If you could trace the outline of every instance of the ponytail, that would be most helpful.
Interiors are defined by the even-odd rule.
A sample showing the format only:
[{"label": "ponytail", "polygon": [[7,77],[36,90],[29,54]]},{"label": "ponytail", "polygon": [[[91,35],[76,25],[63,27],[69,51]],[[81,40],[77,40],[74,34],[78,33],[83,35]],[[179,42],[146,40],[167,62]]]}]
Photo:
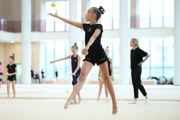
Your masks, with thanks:
[{"label": "ponytail", "polygon": [[14,61],[15,59],[15,55],[14,52],[12,56],[9,57]]},{"label": "ponytail", "polygon": [[104,14],[105,10],[101,5],[98,9],[100,10],[101,14]]},{"label": "ponytail", "polygon": [[105,13],[105,9],[101,6],[99,8],[95,7],[92,7],[93,11],[96,15],[96,19],[98,22],[99,18],[101,18],[101,14],[104,14]]},{"label": "ponytail", "polygon": [[70,48],[73,48],[77,50],[78,50],[78,47],[76,41],[73,46]]}]

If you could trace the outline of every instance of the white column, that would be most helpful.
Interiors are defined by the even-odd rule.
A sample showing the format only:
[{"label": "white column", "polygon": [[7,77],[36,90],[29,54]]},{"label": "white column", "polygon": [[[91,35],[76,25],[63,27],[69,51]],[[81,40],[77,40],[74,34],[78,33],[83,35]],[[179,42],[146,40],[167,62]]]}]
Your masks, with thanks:
[{"label": "white column", "polygon": [[[76,27],[69,25],[69,49],[70,49],[72,49],[71,48],[74,44],[74,43],[78,41],[78,29]],[[77,21],[77,0],[69,0],[69,9],[70,7],[69,12],[69,19],[75,21]],[[69,74],[71,74],[71,62],[69,62],[70,65]],[[71,50],[70,51],[70,55],[71,53],[72,55]],[[70,78],[72,77],[70,76],[69,76]]]},{"label": "white column", "polygon": [[174,85],[178,85],[179,87],[180,83],[180,25],[179,20],[180,22],[180,13],[179,15],[180,7],[180,0],[175,0],[174,3],[175,12],[174,16],[175,14],[174,19],[175,20],[174,27]]},{"label": "white column", "polygon": [[22,0],[22,11],[21,9],[22,13],[21,30],[22,35],[21,40],[22,38],[22,83],[25,84],[30,84],[31,82],[30,68],[31,66],[31,0]]},{"label": "white column", "polygon": [[[70,7],[69,12],[69,19],[75,21],[77,21],[77,0],[69,0],[69,9]],[[78,38],[78,31],[76,27],[75,29],[75,27],[70,25],[69,28],[69,42],[70,48],[73,44],[74,46],[74,42],[77,42]]]},{"label": "white column", "polygon": [[119,30],[120,46],[120,79],[122,82],[122,84],[129,84],[129,71],[130,67],[129,66],[130,63],[129,56],[130,58],[129,54],[130,50],[129,49],[129,21],[128,14],[129,16],[128,1],[130,0],[120,0],[120,25]]}]

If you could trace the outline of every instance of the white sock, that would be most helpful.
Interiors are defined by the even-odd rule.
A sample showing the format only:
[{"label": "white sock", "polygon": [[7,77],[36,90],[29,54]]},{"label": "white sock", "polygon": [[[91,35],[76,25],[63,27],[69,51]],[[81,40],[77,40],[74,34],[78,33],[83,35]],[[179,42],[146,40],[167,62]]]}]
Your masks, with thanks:
[{"label": "white sock", "polygon": [[149,103],[150,99],[148,98],[146,98],[145,101],[145,103]]},{"label": "white sock", "polygon": [[107,102],[109,101],[108,97],[106,97],[104,101]]},{"label": "white sock", "polygon": [[137,100],[135,100],[129,103],[130,104],[136,104],[137,102]]}]

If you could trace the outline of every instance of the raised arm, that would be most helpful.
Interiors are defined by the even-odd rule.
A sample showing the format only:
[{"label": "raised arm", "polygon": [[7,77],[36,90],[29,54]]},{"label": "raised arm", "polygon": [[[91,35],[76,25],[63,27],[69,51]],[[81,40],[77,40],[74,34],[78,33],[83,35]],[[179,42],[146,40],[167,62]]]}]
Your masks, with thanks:
[{"label": "raised arm", "polygon": [[69,59],[70,59],[72,55],[69,55],[69,56],[62,58],[61,58],[57,60],[51,61],[51,63],[53,63],[64,60]]},{"label": "raised arm", "polygon": [[78,56],[78,62],[77,66],[75,70],[75,71],[71,74],[75,76],[80,67],[81,58],[82,57]]},{"label": "raised arm", "polygon": [[78,28],[83,29],[83,27],[82,23],[77,22],[73,21],[70,20],[62,17],[58,15],[57,10],[56,13],[49,13],[47,14],[53,17],[55,17],[69,24]]}]

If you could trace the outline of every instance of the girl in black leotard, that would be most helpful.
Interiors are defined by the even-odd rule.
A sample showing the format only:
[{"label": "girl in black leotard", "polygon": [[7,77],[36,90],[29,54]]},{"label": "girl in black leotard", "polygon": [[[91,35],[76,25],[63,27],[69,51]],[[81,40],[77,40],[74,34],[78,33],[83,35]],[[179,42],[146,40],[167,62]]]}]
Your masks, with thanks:
[{"label": "girl in black leotard", "polygon": [[56,67],[55,74],[56,78],[56,82],[58,85],[58,71]]},{"label": "girl in black leotard", "polygon": [[112,113],[113,115],[117,114],[118,111],[116,99],[113,86],[109,76],[108,65],[108,59],[101,44],[101,39],[103,31],[103,26],[100,24],[98,24],[98,21],[101,16],[102,13],[103,15],[105,11],[103,7],[101,5],[99,8],[95,7],[91,7],[87,12],[86,17],[85,15],[87,22],[88,20],[89,24],[84,24],[77,22],[69,20],[58,15],[57,12],[55,14],[51,13],[47,14],[49,15],[57,18],[67,23],[76,27],[84,30],[85,34],[85,47],[82,51],[82,54],[86,55],[82,68],[78,82],[71,94],[66,102],[64,106],[65,109],[67,109],[69,105],[78,92],[80,91],[87,77],[87,76],[91,70],[91,69],[95,64],[99,65],[100,68],[104,76],[104,83],[105,83],[110,94],[112,99]]},{"label": "girl in black leotard", "polygon": [[0,89],[1,87],[1,86],[3,78],[3,71],[1,61],[0,64]]},{"label": "girl in black leotard", "polygon": [[[52,63],[68,59],[71,59],[72,76],[72,80],[73,78],[72,82],[73,88],[74,90],[76,83],[77,85],[77,80],[80,74],[81,69],[80,65],[81,57],[77,54],[78,50],[77,44],[76,43],[71,47],[72,55],[66,56],[68,57],[63,58],[53,61],[49,62]],[[77,94],[79,98],[78,103],[79,105],[81,101],[81,99],[80,92],[77,93]],[[74,104],[75,104],[77,103],[75,97],[74,100]]]},{"label": "girl in black leotard", "polygon": [[9,64],[5,67],[7,67],[7,96],[9,99],[10,89],[10,84],[12,83],[13,94],[13,98],[17,97],[16,96],[15,85],[17,70],[17,67],[15,63],[14,65],[14,59],[15,61],[14,53],[12,57],[11,55],[9,58]]}]

